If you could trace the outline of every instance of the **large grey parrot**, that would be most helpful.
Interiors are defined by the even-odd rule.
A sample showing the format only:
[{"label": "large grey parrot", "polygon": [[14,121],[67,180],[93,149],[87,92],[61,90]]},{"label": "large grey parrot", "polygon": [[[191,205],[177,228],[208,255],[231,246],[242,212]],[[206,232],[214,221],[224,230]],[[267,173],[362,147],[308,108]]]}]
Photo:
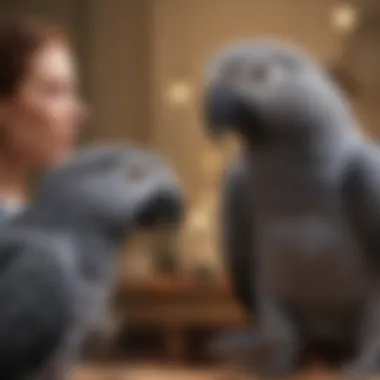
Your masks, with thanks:
[{"label": "large grey parrot", "polygon": [[224,193],[224,234],[226,259],[230,267],[235,290],[249,311],[256,316],[262,345],[270,355],[260,363],[259,369],[264,373],[287,373],[299,368],[301,355],[308,344],[337,348],[347,351],[342,365],[346,372],[355,375],[374,372],[380,369],[380,156],[378,146],[366,140],[359,130],[358,123],[342,92],[327,73],[306,53],[293,46],[269,40],[238,43],[224,50],[211,62],[206,78],[204,105],[208,126],[213,135],[229,129],[241,138],[241,153],[227,175]]},{"label": "large grey parrot", "polygon": [[175,175],[161,157],[143,148],[119,145],[87,148],[70,159],[57,169],[46,175],[36,192],[34,201],[28,210],[0,230],[0,378],[10,380],[60,380],[68,378],[71,370],[79,355],[80,347],[90,328],[101,319],[108,292],[113,282],[117,252],[122,246],[126,237],[135,227],[179,222],[183,211],[183,194]]}]

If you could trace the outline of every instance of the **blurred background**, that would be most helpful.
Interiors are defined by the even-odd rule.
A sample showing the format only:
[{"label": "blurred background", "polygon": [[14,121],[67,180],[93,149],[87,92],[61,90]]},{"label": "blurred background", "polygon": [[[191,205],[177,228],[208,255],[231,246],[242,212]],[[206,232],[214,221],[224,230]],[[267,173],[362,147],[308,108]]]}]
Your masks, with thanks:
[{"label": "blurred background", "polygon": [[[241,39],[262,36],[270,36],[295,42],[309,51],[331,71],[347,92],[366,128],[365,132],[375,138],[380,131],[380,110],[377,106],[380,92],[380,2],[376,0],[98,0],[0,0],[0,12],[16,9],[63,24],[69,31],[74,42],[80,68],[84,95],[91,105],[94,118],[82,143],[121,140],[137,142],[151,147],[165,155],[177,170],[188,192],[189,206],[186,220],[179,234],[175,231],[140,231],[121,253],[117,287],[111,300],[109,318],[103,331],[93,337],[86,354],[86,361],[108,363],[131,363],[129,368],[141,368],[140,378],[159,378],[160,368],[174,367],[179,368],[217,367],[220,363],[211,362],[202,349],[204,343],[218,331],[244,328],[247,319],[232,297],[218,244],[218,199],[220,176],[235,148],[233,141],[220,147],[210,142],[204,134],[198,104],[202,89],[202,73],[207,60],[226,44]],[[101,371],[89,365],[89,378],[99,378]]]}]

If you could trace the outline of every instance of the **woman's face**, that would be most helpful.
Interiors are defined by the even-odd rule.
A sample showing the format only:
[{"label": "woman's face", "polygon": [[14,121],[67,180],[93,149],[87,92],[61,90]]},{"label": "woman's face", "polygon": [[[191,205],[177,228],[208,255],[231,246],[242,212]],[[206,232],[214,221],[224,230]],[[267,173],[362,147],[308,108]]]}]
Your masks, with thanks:
[{"label": "woman's face", "polygon": [[87,117],[85,108],[78,95],[76,72],[73,60],[70,51],[64,44],[51,42],[36,52],[29,63],[28,71],[20,84],[14,97],[6,108],[6,120],[3,124],[7,146],[16,157],[21,159],[24,164],[38,170],[45,169],[55,165],[61,161],[73,148],[79,132]]}]

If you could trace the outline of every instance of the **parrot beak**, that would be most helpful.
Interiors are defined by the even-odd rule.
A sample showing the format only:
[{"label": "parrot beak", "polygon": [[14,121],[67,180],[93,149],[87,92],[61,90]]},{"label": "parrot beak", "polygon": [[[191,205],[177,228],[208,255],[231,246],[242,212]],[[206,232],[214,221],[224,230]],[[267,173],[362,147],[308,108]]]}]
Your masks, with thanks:
[{"label": "parrot beak", "polygon": [[184,199],[182,194],[175,188],[158,191],[150,196],[137,207],[136,220],[138,225],[145,228],[154,227],[165,225],[178,225],[182,221],[184,213]]},{"label": "parrot beak", "polygon": [[227,132],[238,132],[243,133],[252,129],[255,118],[252,111],[236,92],[226,85],[212,84],[206,91],[204,102],[204,116],[208,131],[213,139],[219,140],[221,136],[225,136]]},{"label": "parrot beak", "polygon": [[225,86],[214,85],[207,90],[204,102],[204,116],[208,127],[208,131],[213,139],[219,139],[227,131],[232,130],[235,119],[235,111],[234,110],[236,101],[235,97],[228,88],[224,87]]}]

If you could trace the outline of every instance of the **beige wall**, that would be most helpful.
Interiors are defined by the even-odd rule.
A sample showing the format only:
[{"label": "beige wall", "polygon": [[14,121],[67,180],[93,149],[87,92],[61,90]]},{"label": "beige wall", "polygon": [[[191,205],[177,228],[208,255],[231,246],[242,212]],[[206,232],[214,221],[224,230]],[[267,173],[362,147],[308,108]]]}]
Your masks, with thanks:
[{"label": "beige wall", "polygon": [[380,78],[378,69],[380,65],[380,53],[379,49],[380,39],[380,27],[379,23],[380,11],[380,2],[373,0],[354,0],[354,3],[357,7],[360,13],[360,22],[352,34],[348,36],[343,45],[341,59],[339,63],[341,68],[350,76],[355,79],[357,86],[357,93],[354,99],[357,110],[365,132],[371,137],[380,137],[380,128],[379,124],[380,116],[380,110],[378,105],[380,96]]},{"label": "beige wall", "polygon": [[88,68],[90,72],[90,86],[93,104],[94,116],[94,134],[99,138],[120,138],[138,140],[145,139],[149,122],[150,93],[148,88],[149,68],[150,27],[148,18],[149,12],[146,0],[93,0],[89,6],[90,29],[89,33]]}]

